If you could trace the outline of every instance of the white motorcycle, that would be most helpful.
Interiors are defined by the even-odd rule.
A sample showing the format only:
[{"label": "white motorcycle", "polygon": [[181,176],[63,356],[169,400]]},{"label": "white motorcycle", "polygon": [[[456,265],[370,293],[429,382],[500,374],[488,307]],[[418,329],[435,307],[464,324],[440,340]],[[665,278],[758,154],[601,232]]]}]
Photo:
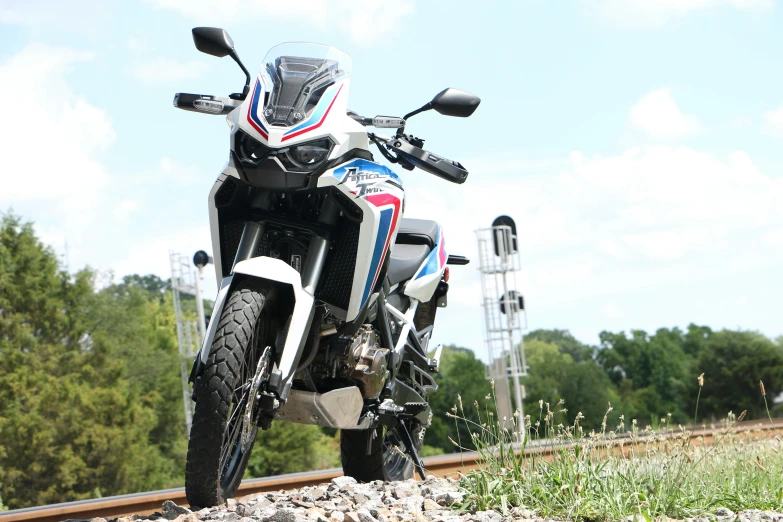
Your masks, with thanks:
[{"label": "white motorcycle", "polygon": [[[211,322],[191,373],[195,410],[187,455],[186,490],[191,506],[214,506],[233,496],[242,478],[258,428],[266,429],[276,420],[340,428],[343,472],[361,481],[407,479],[425,472],[418,454],[431,414],[427,396],[438,388],[431,375],[438,370],[441,346],[429,358],[428,347],[437,308],[446,306],[450,264],[467,265],[467,258],[447,255],[442,227],[434,221],[402,218],[405,202],[402,181],[392,170],[373,161],[371,142],[387,160],[409,170],[417,168],[455,183],[463,183],[469,174],[461,164],[422,150],[423,140],[404,133],[407,118],[431,108],[444,115],[467,117],[479,106],[479,97],[454,89],[445,89],[430,102],[402,118],[381,116],[368,119],[348,110],[351,59],[336,48],[308,43],[287,43],[272,48],[254,82],[239,59],[230,36],[222,28],[193,28],[193,39],[198,50],[217,57],[231,56],[248,76],[243,91],[226,98],[182,93],[174,95],[175,108],[226,116],[231,132],[230,159],[208,196],[214,264],[219,287]],[[392,137],[382,137],[367,131],[367,127],[398,129]]]}]

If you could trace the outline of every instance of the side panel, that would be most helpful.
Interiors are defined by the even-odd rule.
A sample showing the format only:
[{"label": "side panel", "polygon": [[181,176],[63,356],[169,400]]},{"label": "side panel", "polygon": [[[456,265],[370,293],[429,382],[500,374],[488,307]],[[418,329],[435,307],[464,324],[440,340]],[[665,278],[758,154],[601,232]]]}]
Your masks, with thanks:
[{"label": "side panel", "polygon": [[386,257],[395,240],[403,212],[404,196],[400,178],[391,170],[379,164],[363,159],[356,159],[348,162],[321,175],[318,181],[318,187],[335,186],[355,203],[363,212],[363,220],[360,227],[357,255],[350,300],[345,319],[350,321],[355,318],[362,307],[372,294],[372,290],[376,284]]},{"label": "side panel", "polygon": [[240,178],[233,163],[230,159],[220,176],[218,177],[209,193],[208,202],[208,208],[213,258],[216,280],[219,287],[223,278],[230,274],[223,273],[220,243],[220,232],[218,216],[218,212],[215,203],[215,196],[225,180],[229,177]]},{"label": "side panel", "polygon": [[403,290],[404,294],[417,299],[423,302],[429,301],[432,297],[442,277],[445,270],[448,257],[445,246],[445,241],[442,226],[438,230],[437,242],[433,250],[424,261],[412,278],[405,286]]}]

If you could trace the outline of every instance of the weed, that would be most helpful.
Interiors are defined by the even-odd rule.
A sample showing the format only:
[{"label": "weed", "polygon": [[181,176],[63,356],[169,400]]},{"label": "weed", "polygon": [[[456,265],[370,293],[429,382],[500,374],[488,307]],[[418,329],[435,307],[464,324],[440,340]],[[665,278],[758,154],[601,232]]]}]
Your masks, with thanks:
[{"label": "weed", "polygon": [[[711,444],[691,428],[670,426],[671,416],[662,417],[658,426],[641,429],[633,418],[627,430],[623,414],[616,417],[617,428],[609,430],[613,408],[609,403],[598,432],[585,433],[580,423],[584,418],[580,411],[571,425],[564,425],[565,408],[561,400],[552,410],[547,402],[539,401],[538,418],[533,421],[530,416],[520,419],[518,413],[511,419],[495,419],[489,410],[474,402],[480,421],[467,421],[461,400],[448,416],[468,427],[472,448],[462,447],[463,440],[451,441],[462,450],[476,450],[480,455],[480,467],[460,478],[466,499],[459,509],[466,511],[494,509],[506,515],[515,507],[530,510],[541,516],[590,521],[624,520],[631,516],[639,516],[649,521],[663,516],[680,519],[712,513],[719,506],[734,509],[783,509],[783,440],[779,437],[760,440],[760,428],[737,430],[736,424],[744,418],[745,411],[738,417],[731,413],[715,430]],[[699,391],[703,384],[703,376],[699,376]],[[762,382],[761,391],[766,399]]]}]

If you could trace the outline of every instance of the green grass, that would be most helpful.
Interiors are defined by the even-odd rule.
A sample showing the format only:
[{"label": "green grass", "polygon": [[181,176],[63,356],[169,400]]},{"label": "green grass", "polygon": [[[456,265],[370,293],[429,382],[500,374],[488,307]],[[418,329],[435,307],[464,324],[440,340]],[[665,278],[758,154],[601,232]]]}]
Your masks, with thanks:
[{"label": "green grass", "polygon": [[[662,418],[658,428],[639,429],[633,420],[626,427],[624,417],[611,416],[612,408],[608,408],[600,431],[586,433],[580,425],[580,413],[573,424],[564,426],[559,419],[565,416],[563,410],[551,411],[549,404],[540,403],[538,419],[525,418],[525,442],[517,443],[517,418],[505,423],[498,422],[487,408],[479,412],[480,423],[467,421],[461,402],[449,415],[457,423],[464,423],[470,429],[472,446],[480,453],[481,467],[462,477],[460,485],[465,494],[465,502],[458,508],[464,511],[495,510],[505,514],[515,507],[524,508],[544,517],[560,517],[568,520],[611,521],[636,516],[649,520],[664,516],[680,519],[711,514],[720,506],[733,510],[754,509],[783,511],[783,438],[752,440],[759,432],[741,432],[736,429],[737,418],[731,414],[722,424],[714,446],[702,446],[699,439],[692,439],[690,429],[669,426],[668,418]],[[545,447],[553,451],[550,462],[535,454],[525,456],[520,447],[533,449]],[[614,429],[606,427],[609,422],[618,423]],[[461,447],[466,440],[454,443]]]}]

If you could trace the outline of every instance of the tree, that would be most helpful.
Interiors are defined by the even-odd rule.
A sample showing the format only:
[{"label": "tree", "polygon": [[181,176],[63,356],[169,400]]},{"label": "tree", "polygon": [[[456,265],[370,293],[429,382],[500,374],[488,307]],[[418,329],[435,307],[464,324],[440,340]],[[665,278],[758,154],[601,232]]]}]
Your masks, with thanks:
[{"label": "tree", "polygon": [[579,362],[593,358],[595,348],[587,345],[575,339],[569,331],[557,329],[549,330],[538,329],[530,332],[524,336],[526,344],[532,340],[538,340],[547,343],[556,345],[561,353],[568,354],[575,362]]},{"label": "tree", "polygon": [[[463,423],[459,423],[459,433],[454,419],[447,416],[455,406],[462,417],[463,411],[459,411],[460,398],[466,419],[475,422],[479,420],[473,401],[478,401],[482,408],[489,402],[484,398],[491,393],[491,386],[486,377],[486,367],[482,361],[478,360],[470,349],[450,345],[444,347],[440,363],[440,373],[434,377],[439,387],[438,391],[430,396],[430,403],[433,415],[432,423],[426,433],[424,441],[427,445],[439,448],[448,453],[458,450],[449,439],[450,436],[454,441],[460,440],[465,447],[469,447],[470,437]],[[494,405],[489,403],[488,407],[494,411]]]},{"label": "tree", "polygon": [[113,286],[114,292],[121,292],[126,291],[131,288],[139,288],[147,292],[152,296],[162,300],[167,293],[171,288],[171,279],[165,280],[154,274],[140,275],[134,274],[123,276],[122,283]]},{"label": "tree", "polygon": [[713,332],[706,338],[690,377],[690,395],[689,405],[695,409],[695,400],[697,393],[697,375],[704,372],[705,382],[699,403],[699,419],[723,418],[730,410],[737,414],[743,410],[747,410],[748,419],[758,419],[766,417],[764,402],[760,394],[759,381],[764,381],[768,402],[783,391],[783,347],[756,332],[723,330],[718,332]]},{"label": "tree", "polygon": [[567,353],[561,353],[557,345],[532,338],[525,346],[526,361],[529,368],[528,375],[523,380],[527,397],[525,407],[526,411],[535,422],[539,408],[539,400],[549,404],[552,409],[563,398],[561,387],[565,380],[567,368],[574,364],[573,358]]},{"label": "tree", "polygon": [[[582,413],[585,419],[581,424],[586,427],[598,427],[610,401],[616,401],[617,395],[611,382],[603,370],[590,358],[575,362],[571,355],[562,351],[554,344],[541,341],[537,339],[530,339],[526,345],[526,357],[529,368],[528,375],[524,380],[526,391],[525,409],[534,423],[546,414],[546,407],[542,409],[539,405],[539,400],[549,404],[550,410],[566,409],[565,420],[572,425],[578,413]],[[556,406],[560,400],[565,401],[563,406]]]},{"label": "tree", "polygon": [[586,428],[599,428],[602,420],[607,410],[609,403],[618,404],[619,395],[606,374],[593,360],[585,360],[567,365],[563,373],[563,379],[560,390],[567,412],[568,423],[572,425],[578,413],[582,413],[584,419],[580,424]]},{"label": "tree", "polygon": [[[618,333],[600,332],[601,345],[596,358],[613,383],[619,388],[628,410],[624,412],[626,416],[638,416],[645,419],[672,413],[675,421],[687,420],[687,416],[682,408],[686,401],[687,388],[686,379],[689,374],[690,362],[683,349],[683,336],[681,331],[676,328],[671,330],[667,329],[659,329],[653,337],[640,330],[633,330],[630,338],[623,332]],[[659,406],[652,412],[645,408],[634,410],[633,391],[649,388],[644,397],[658,397],[652,401],[646,399],[644,403],[656,402]]]},{"label": "tree", "polygon": [[245,477],[263,477],[305,471],[338,467],[340,463],[339,448],[339,435],[329,437],[318,426],[276,421],[268,431],[259,431],[252,451]]},{"label": "tree", "polygon": [[184,479],[183,471],[187,447],[187,435],[185,430],[180,370],[180,358],[175,332],[175,320],[171,293],[159,295],[157,291],[132,284],[128,285],[126,280],[139,276],[127,276],[124,283],[107,287],[94,296],[90,314],[92,324],[91,339],[94,344],[102,346],[117,361],[123,363],[123,376],[143,403],[154,412],[154,423],[149,434],[149,440],[161,453],[165,460],[165,470],[164,487],[180,484]]},{"label": "tree", "polygon": [[87,269],[72,275],[60,270],[55,254],[36,239],[32,226],[11,215],[4,215],[0,224],[0,399],[0,495],[7,506],[15,508],[160,487],[166,483],[165,463],[158,449],[149,439],[149,433],[156,423],[155,413],[125,376],[125,362],[113,357],[111,345],[101,339],[100,327],[93,318],[96,297],[93,291],[93,273]]}]

